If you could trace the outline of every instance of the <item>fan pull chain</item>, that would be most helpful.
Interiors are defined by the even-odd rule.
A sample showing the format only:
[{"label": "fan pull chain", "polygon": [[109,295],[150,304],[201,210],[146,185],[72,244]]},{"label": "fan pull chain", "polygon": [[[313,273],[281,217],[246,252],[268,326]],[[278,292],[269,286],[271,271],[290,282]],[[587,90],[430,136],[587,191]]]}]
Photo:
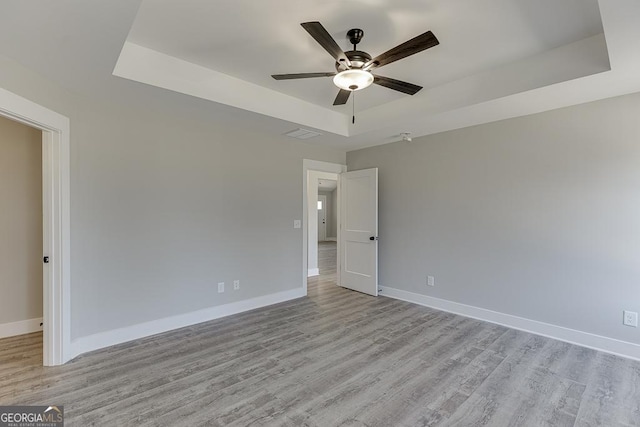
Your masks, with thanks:
[{"label": "fan pull chain", "polygon": [[352,104],[352,124],[355,124],[355,95],[356,97],[355,91],[353,91]]}]

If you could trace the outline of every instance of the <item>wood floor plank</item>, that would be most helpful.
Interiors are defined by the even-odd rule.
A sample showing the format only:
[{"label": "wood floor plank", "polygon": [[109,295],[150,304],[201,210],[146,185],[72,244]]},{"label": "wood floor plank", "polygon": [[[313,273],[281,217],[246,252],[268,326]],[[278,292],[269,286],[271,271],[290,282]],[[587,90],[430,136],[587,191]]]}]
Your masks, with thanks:
[{"label": "wood floor plank", "polygon": [[42,332],[0,340],[0,404],[63,404],[68,426],[110,425],[125,426],[370,426],[640,426],[640,363],[554,340],[388,298],[368,296],[336,286],[336,263],[335,242],[319,243],[320,276],[309,279],[307,297],[141,339],[83,355],[61,367],[42,368]]},{"label": "wood floor plank", "polygon": [[590,371],[589,380],[580,407],[575,426],[640,426],[640,364],[611,355],[599,353],[595,367]]}]

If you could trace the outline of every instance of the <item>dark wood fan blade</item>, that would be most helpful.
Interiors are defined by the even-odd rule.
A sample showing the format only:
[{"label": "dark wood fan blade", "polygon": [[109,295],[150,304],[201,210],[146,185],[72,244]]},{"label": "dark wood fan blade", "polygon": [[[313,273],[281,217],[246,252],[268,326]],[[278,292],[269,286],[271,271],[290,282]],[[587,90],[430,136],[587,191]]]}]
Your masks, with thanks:
[{"label": "dark wood fan blade", "polygon": [[349,68],[351,66],[350,62],[343,51],[323,26],[320,22],[315,21],[313,22],[306,22],[300,25],[338,62],[346,64]]},{"label": "dark wood fan blade", "polygon": [[337,74],[334,72],[319,72],[317,73],[308,73],[286,74],[280,74],[272,75],[273,78],[277,80],[298,79],[310,78],[323,77],[331,77]]},{"label": "dark wood fan blade", "polygon": [[367,62],[362,68],[366,70],[372,69],[383,66],[435,46],[439,44],[439,41],[431,31],[428,31],[420,35],[391,49]]},{"label": "dark wood fan blade", "polygon": [[374,81],[373,83],[398,91],[411,95],[413,95],[422,89],[422,87],[414,84],[390,78],[377,75],[374,75]]},{"label": "dark wood fan blade", "polygon": [[348,100],[351,93],[351,91],[342,89],[341,88],[335,99],[333,105],[345,105]]}]

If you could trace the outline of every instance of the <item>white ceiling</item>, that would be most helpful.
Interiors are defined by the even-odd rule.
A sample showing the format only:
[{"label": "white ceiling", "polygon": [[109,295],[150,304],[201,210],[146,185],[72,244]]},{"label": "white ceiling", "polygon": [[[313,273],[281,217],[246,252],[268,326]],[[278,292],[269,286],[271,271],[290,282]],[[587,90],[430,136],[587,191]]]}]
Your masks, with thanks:
[{"label": "white ceiling", "polygon": [[[307,141],[348,150],[400,140],[400,132],[411,132],[413,137],[640,91],[640,27],[636,22],[640,12],[640,2],[633,0],[355,0],[346,1],[272,0],[266,3],[248,0],[142,0],[27,2],[20,0],[4,0],[0,5],[0,55],[10,57],[77,93],[125,100],[131,104],[148,104],[154,98],[154,109],[167,102],[194,115],[224,117],[225,122],[264,132],[283,133],[301,126],[321,131],[324,135]],[[379,69],[379,74],[419,84],[426,88],[413,97],[375,86],[359,92],[356,99],[357,123],[350,124],[351,104],[337,108],[331,105],[337,90],[327,78],[275,82],[269,74],[333,70],[333,59],[300,27],[299,22],[319,20],[345,50],[349,47],[344,35],[350,27],[364,28],[365,36],[359,48],[375,55],[427,30],[433,30],[441,45]],[[132,84],[131,80],[152,86]]]},{"label": "white ceiling", "polygon": [[[365,35],[358,48],[375,56],[427,30],[432,30],[441,41],[442,45],[376,70],[379,74],[411,82],[429,88],[435,87],[602,33],[602,26],[596,0],[420,0],[355,0],[350,1],[272,0],[267,2],[251,0],[218,1],[202,0],[144,0],[128,37],[129,42],[304,100],[323,107],[351,114],[351,105],[332,107],[337,91],[330,78],[322,78],[291,81],[275,81],[269,75],[278,73],[334,71],[334,59],[307,34],[299,24],[306,21],[320,21],[344,50],[352,49],[345,33],[351,28],[362,28]],[[357,106],[360,111],[408,96],[379,86],[357,93]]]}]

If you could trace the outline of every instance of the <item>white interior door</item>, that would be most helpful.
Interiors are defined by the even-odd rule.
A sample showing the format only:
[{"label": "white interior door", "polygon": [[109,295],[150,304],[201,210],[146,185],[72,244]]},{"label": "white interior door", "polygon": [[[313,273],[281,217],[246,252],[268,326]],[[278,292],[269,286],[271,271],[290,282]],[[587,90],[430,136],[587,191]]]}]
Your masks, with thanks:
[{"label": "white interior door", "polygon": [[327,204],[327,200],[325,195],[319,195],[318,198],[317,208],[318,218],[318,241],[326,241],[326,232],[327,210],[326,208]]},{"label": "white interior door", "polygon": [[340,286],[375,296],[378,296],[378,274],[377,270],[378,240],[378,169],[374,168],[344,173],[340,175],[340,259]]}]

